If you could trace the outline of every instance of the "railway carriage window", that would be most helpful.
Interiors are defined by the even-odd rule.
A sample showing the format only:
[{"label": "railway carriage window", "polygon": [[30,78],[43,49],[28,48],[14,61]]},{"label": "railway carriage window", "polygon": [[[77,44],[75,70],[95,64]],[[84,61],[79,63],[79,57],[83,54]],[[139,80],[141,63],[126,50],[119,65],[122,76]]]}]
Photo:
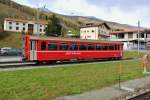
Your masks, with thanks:
[{"label": "railway carriage window", "polygon": [[110,46],[111,51],[112,50],[115,50],[114,45]]},{"label": "railway carriage window", "polygon": [[114,50],[114,47],[112,45],[108,45],[108,50]]},{"label": "railway carriage window", "polygon": [[94,45],[92,44],[88,44],[88,50],[94,50]]},{"label": "railway carriage window", "polygon": [[105,50],[105,45],[101,45],[101,50]]},{"label": "railway carriage window", "polygon": [[46,50],[46,42],[42,42],[41,45],[41,50]]},{"label": "railway carriage window", "polygon": [[60,43],[59,50],[68,50],[68,44],[66,43]]},{"label": "railway carriage window", "polygon": [[120,45],[118,45],[118,50],[120,50]]},{"label": "railway carriage window", "polygon": [[115,50],[118,50],[118,45],[115,45]]},{"label": "railway carriage window", "polygon": [[106,50],[110,50],[110,46],[108,45],[106,45]]},{"label": "railway carriage window", "polygon": [[96,50],[102,50],[102,46],[98,44],[96,46]]},{"label": "railway carriage window", "polygon": [[118,51],[119,49],[119,45],[118,44],[116,48],[117,48]]},{"label": "railway carriage window", "polygon": [[57,50],[57,44],[55,43],[48,43],[48,50]]},{"label": "railway carriage window", "polygon": [[118,49],[119,50],[121,50],[121,46],[119,44]]},{"label": "railway carriage window", "polygon": [[114,45],[114,50],[117,50],[116,45]]},{"label": "railway carriage window", "polygon": [[70,44],[70,50],[78,50],[78,45],[74,43]]},{"label": "railway carriage window", "polygon": [[87,50],[87,46],[84,44],[80,44],[79,49],[80,50]]},{"label": "railway carriage window", "polygon": [[108,46],[106,45],[104,45],[103,48],[103,50],[108,50]]}]

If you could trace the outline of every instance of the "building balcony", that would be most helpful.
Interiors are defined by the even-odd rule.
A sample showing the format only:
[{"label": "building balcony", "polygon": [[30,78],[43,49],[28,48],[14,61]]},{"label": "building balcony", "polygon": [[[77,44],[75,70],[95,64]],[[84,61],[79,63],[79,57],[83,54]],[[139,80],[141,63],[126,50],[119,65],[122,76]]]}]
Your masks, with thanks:
[{"label": "building balcony", "polygon": [[[127,39],[123,38],[110,38],[110,41],[116,41],[120,42],[131,41],[138,41],[138,38]],[[144,41],[142,42],[146,41],[150,41],[150,38],[139,38],[139,41]]]}]

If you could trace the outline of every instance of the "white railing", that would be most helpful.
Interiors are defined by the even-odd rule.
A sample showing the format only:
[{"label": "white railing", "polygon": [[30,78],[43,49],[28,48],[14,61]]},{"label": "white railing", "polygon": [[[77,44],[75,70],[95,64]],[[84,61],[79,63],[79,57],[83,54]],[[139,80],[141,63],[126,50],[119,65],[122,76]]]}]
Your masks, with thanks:
[{"label": "white railing", "polygon": [[[138,38],[131,39],[127,39],[123,38],[124,39],[118,38],[110,38],[110,41],[130,41],[137,40],[138,42]],[[150,38],[145,38],[147,39],[143,38],[139,38],[140,41],[150,41]]]}]

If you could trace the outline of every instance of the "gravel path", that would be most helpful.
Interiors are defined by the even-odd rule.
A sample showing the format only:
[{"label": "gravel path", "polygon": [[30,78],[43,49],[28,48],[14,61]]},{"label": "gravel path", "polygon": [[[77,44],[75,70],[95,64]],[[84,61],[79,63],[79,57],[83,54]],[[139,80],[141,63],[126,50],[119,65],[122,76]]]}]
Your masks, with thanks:
[{"label": "gravel path", "polygon": [[[70,96],[61,97],[54,99],[57,100],[116,100],[116,98],[119,98],[119,100],[123,100],[125,99],[125,95],[129,94],[132,91],[128,91],[120,89],[119,90],[119,85],[117,84],[110,87],[107,87],[100,90],[96,90],[89,92],[87,92],[82,94]],[[132,80],[125,82],[121,83],[121,87],[126,88],[128,88],[132,90],[136,90],[135,91],[141,88],[143,88],[148,85],[150,85],[150,76],[149,76],[147,77],[146,77],[138,79]]]}]

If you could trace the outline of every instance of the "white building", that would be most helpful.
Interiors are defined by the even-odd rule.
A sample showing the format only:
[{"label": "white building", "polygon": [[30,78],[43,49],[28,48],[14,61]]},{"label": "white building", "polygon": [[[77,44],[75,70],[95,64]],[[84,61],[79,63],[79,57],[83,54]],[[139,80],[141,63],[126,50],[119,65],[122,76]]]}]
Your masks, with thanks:
[{"label": "white building", "polygon": [[[111,32],[110,35],[110,40],[113,41],[123,42],[124,44],[124,50],[129,50],[138,49],[138,43],[139,41],[139,45],[140,49],[146,49],[148,45],[147,45],[150,41],[150,30],[148,29],[140,29],[140,33],[139,31],[140,34],[138,34],[138,30],[131,30],[121,31]],[[139,35],[139,39],[138,37]]]},{"label": "white building", "polygon": [[110,27],[105,23],[100,24],[96,25],[92,24],[94,23],[88,23],[90,24],[86,24],[86,26],[81,27],[80,30],[80,39],[84,39],[99,40],[108,40],[109,38]]},{"label": "white building", "polygon": [[[37,33],[37,28],[38,29],[40,30],[38,31],[40,34],[44,34],[45,33],[45,29],[47,26],[47,22],[45,21],[39,21],[37,24],[37,21],[29,20],[15,19],[9,18],[5,18],[4,21],[4,31],[20,32],[24,31],[24,32],[29,34],[33,34]],[[39,26],[39,28],[36,27]]]}]

